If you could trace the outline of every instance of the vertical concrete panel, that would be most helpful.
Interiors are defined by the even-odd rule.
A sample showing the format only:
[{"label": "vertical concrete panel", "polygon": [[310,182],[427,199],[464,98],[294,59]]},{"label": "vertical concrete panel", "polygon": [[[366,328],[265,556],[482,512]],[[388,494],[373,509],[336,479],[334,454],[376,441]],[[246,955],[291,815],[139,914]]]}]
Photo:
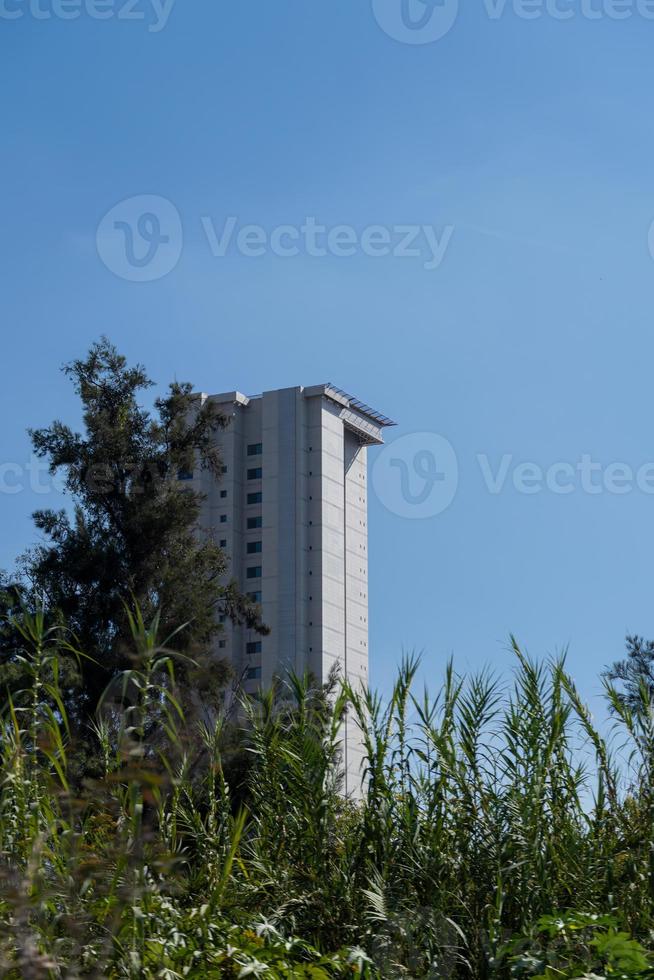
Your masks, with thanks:
[{"label": "vertical concrete panel", "polygon": [[267,531],[264,535],[264,593],[270,597],[266,603],[275,602],[274,623],[270,623],[271,633],[267,647],[272,656],[263,666],[264,681],[269,683],[274,674],[296,669],[298,588],[296,558],[298,544],[296,483],[297,479],[297,392],[293,388],[263,394],[263,442],[264,446],[263,515]]},{"label": "vertical concrete panel", "polygon": [[[368,684],[368,568],[367,541],[367,451],[355,434],[346,430],[344,444],[345,498],[345,518],[344,522],[346,545],[345,570],[346,594],[346,667],[349,681],[356,687]],[[347,790],[358,796],[362,776],[363,742],[361,733],[353,718],[348,718],[345,724],[347,748]]]}]

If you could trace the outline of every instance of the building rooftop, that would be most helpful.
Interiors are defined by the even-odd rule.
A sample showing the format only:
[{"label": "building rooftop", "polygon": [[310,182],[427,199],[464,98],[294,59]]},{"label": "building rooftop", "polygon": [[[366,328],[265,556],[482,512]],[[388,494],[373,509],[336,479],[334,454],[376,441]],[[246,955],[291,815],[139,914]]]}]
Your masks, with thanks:
[{"label": "building rooftop", "polygon": [[[362,414],[380,428],[395,426],[397,423],[360,400],[330,382],[309,387],[302,387],[301,390],[308,396],[321,394],[344,407]],[[209,396],[202,394],[203,398],[209,397],[213,400],[224,403],[229,402],[246,406],[253,400],[261,398],[261,394],[247,396],[237,391],[232,391]]]}]

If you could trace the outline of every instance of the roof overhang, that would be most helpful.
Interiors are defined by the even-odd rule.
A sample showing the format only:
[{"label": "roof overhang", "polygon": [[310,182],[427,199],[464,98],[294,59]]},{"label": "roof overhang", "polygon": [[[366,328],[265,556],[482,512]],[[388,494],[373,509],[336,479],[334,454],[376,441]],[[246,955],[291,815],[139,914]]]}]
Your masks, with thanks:
[{"label": "roof overhang", "polygon": [[358,435],[363,444],[383,444],[383,429],[395,425],[394,421],[369,406],[360,400],[334,385],[329,383],[304,389],[304,396],[309,397],[320,395],[328,399],[340,408],[340,416],[346,428]]}]

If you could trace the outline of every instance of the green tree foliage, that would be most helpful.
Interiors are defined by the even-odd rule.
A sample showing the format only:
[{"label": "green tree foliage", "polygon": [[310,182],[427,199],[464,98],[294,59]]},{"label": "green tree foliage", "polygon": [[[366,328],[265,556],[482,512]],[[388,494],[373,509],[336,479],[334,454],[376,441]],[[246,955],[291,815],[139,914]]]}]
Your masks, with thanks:
[{"label": "green tree foliage", "polygon": [[257,609],[232,585],[225,586],[226,558],[210,532],[199,535],[197,527],[202,497],[177,475],[190,470],[205,470],[219,479],[222,466],[214,435],[229,423],[211,402],[200,403],[189,384],[173,382],[165,395],[155,400],[153,412],[145,409],[139,401],[152,384],[142,365],[131,366],[107,339],[94,344],[86,357],[63,368],[81,403],[83,430],[81,434],[60,421],[30,433],[36,455],[47,460],[51,473],[63,472],[72,512],[40,510],[33,517],[46,542],[25,553],[20,564],[25,589],[34,603],[43,601],[49,612],[59,612],[89,657],[81,666],[83,677],[73,719],[91,716],[108,682],[129,664],[130,631],[124,603],[132,596],[148,619],[162,609],[162,633],[170,633],[184,622],[188,626],[176,636],[176,648],[191,655],[197,666],[190,669],[201,671],[208,697],[210,681],[219,686],[225,680],[225,671],[206,658],[218,626],[217,611],[262,630]]},{"label": "green tree foliage", "polygon": [[627,635],[626,640],[626,651],[627,655],[624,659],[615,662],[604,673],[605,678],[611,683],[620,685],[619,692],[620,702],[636,711],[642,703],[642,686],[645,685],[648,698],[654,698],[654,641],[649,641],[637,635]]}]

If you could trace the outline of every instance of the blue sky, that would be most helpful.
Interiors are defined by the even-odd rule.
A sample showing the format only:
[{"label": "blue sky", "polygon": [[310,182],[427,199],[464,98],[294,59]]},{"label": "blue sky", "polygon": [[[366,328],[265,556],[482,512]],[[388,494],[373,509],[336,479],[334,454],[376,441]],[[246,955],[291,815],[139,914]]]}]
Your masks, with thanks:
[{"label": "blue sky", "polygon": [[[399,421],[388,439],[411,437],[382,459],[370,505],[372,679],[385,686],[403,649],[424,651],[424,676],[434,687],[451,652],[460,668],[510,667],[507,639],[511,630],[534,655],[570,647],[569,664],[587,697],[595,696],[601,667],[621,652],[626,630],[654,635],[651,556],[654,543],[654,496],[637,487],[628,493],[574,491],[526,493],[513,469],[523,463],[576,465],[585,454],[604,469],[618,462],[636,470],[654,459],[651,398],[654,267],[647,240],[654,213],[654,129],[651,119],[653,21],[626,0],[629,17],[618,21],[606,0],[592,20],[575,0],[558,0],[573,17],[559,21],[550,8],[531,20],[509,0],[498,17],[481,0],[464,4],[449,32],[431,43],[405,43],[394,36],[401,0],[284,0],[276,4],[177,0],[160,31],[150,0],[138,0],[128,20],[124,0],[105,0],[106,20],[92,16],[95,8],[51,7],[52,0],[2,0],[0,17],[4,202],[0,227],[3,319],[2,460],[24,466],[30,457],[26,429],[60,417],[76,423],[76,404],[58,368],[104,332],[132,359],[144,361],[155,380],[188,379],[205,391],[263,389],[331,380]],[[178,219],[166,246],[175,261],[169,274],[144,282],[125,277],[102,232],[118,213],[128,225],[143,199],[166,199]],[[404,460],[416,496],[421,489],[415,458],[434,433],[448,441],[457,459],[458,483],[450,507],[435,516],[415,518],[398,492],[401,465],[385,466],[390,458]],[[232,240],[224,255],[213,255],[206,228],[219,235],[229,217],[270,234],[283,225],[293,228],[302,242],[293,256],[276,255],[268,238],[256,258]],[[26,491],[2,495],[1,568],[33,540],[30,511],[56,500]],[[382,226],[394,251],[400,226],[427,227],[450,237],[437,268],[430,268],[422,236],[418,256],[378,255],[361,244],[371,226]],[[353,255],[309,255],[298,231],[309,217],[330,229],[344,224],[357,239]],[[483,475],[496,472],[507,456],[507,481],[491,494]],[[430,13],[420,0],[409,0],[412,17]]]}]

